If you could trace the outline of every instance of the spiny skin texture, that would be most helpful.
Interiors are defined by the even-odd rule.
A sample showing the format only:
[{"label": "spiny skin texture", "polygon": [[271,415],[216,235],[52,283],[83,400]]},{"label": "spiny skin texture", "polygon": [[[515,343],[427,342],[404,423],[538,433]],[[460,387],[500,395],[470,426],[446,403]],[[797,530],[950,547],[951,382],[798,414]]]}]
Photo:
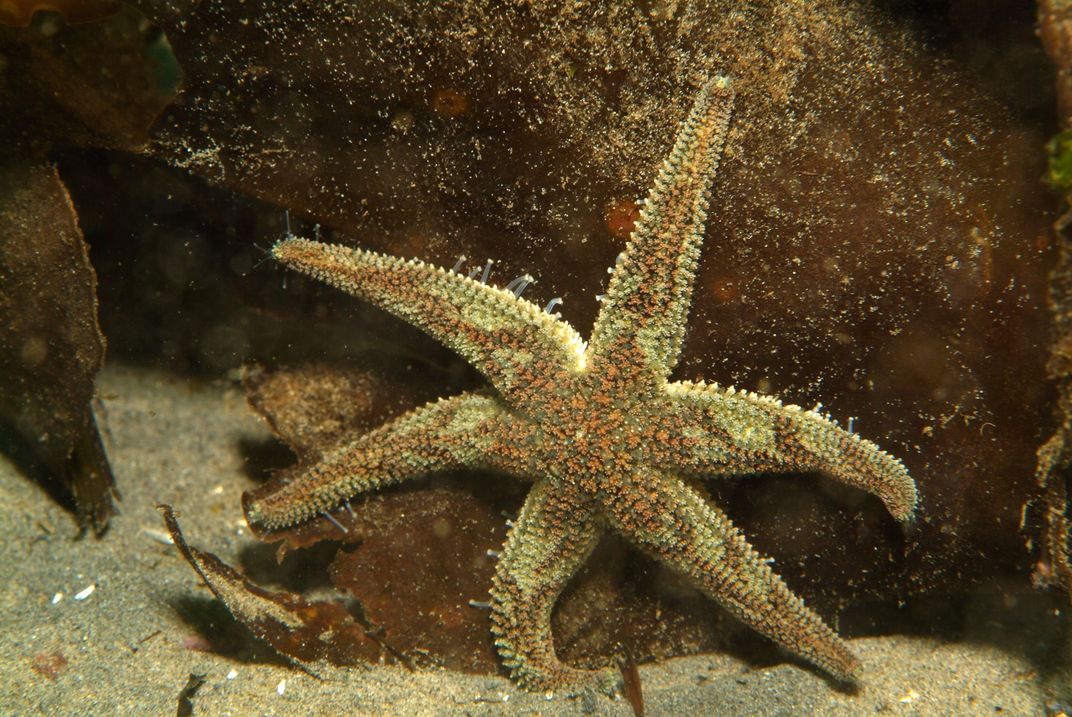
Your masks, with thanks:
[{"label": "spiny skin texture", "polygon": [[552,641],[551,612],[561,590],[590,554],[604,530],[613,530],[683,575],[745,623],[840,679],[853,679],[860,665],[845,643],[794,595],[722,512],[691,487],[687,480],[723,474],[818,471],[879,496],[896,519],[910,520],[917,502],[915,485],[901,462],[825,417],[760,395],[696,383],[667,381],[681,349],[706,216],[709,189],[720,156],[734,95],[727,79],[717,77],[701,90],[650,192],[631,239],[618,264],[587,347],[570,326],[508,292],[420,262],[294,238],[279,243],[272,252],[279,261],[394,313],[449,345],[485,375],[495,392],[466,394],[424,406],[332,452],[300,478],[245,506],[249,523],[271,529],[293,525],[335,507],[352,495],[440,470],[462,467],[490,468],[534,482],[502,552],[491,592],[493,628],[501,657],[517,681],[527,689],[575,691],[593,684],[608,687],[617,680],[612,672],[574,669],[557,661]]}]

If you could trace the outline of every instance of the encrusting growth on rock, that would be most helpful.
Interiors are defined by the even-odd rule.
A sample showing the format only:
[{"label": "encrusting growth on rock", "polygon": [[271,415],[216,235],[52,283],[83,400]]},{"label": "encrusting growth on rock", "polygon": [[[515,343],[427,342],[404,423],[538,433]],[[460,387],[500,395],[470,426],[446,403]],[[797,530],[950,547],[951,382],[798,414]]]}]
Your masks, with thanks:
[{"label": "encrusting growth on rock", "polygon": [[616,669],[589,671],[566,666],[556,658],[551,631],[551,611],[564,586],[588,557],[604,530],[613,531],[680,573],[744,623],[840,679],[854,679],[860,664],[845,643],[785,585],[722,511],[689,485],[689,480],[721,475],[775,472],[819,472],[878,496],[897,520],[911,520],[917,503],[916,486],[900,461],[822,415],[757,394],[700,383],[668,381],[681,351],[712,184],[728,126],[734,94],[728,79],[720,77],[708,82],[700,91],[647,198],[626,249],[614,273],[588,346],[571,326],[514,293],[422,262],[295,238],[277,243],[272,253],[280,262],[387,310],[442,341],[484,374],[491,389],[435,401],[335,449],[302,475],[268,495],[244,500],[247,519],[255,528],[278,529],[308,520],[361,493],[438,471],[463,467],[489,469],[532,482],[532,487],[502,551],[491,591],[492,622],[499,653],[515,679],[527,689],[574,692],[594,684],[608,689],[618,681]]}]

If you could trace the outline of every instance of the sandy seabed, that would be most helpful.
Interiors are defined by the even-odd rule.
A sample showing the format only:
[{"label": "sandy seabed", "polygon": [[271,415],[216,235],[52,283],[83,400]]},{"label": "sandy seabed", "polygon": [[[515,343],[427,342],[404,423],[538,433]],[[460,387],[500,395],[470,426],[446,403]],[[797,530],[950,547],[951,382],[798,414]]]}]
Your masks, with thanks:
[{"label": "sandy seabed", "polygon": [[[435,669],[414,673],[388,666],[332,671],[317,679],[272,658],[239,659],[197,649],[202,642],[182,606],[209,603],[213,597],[166,539],[156,503],[174,504],[189,542],[237,565],[241,550],[253,542],[240,511],[239,496],[250,484],[241,446],[269,440],[268,430],[247,406],[239,385],[194,383],[142,369],[110,368],[100,378],[101,424],[123,500],[106,538],[78,540],[75,520],[4,458],[0,466],[0,716],[176,715],[179,694],[192,673],[205,677],[192,702],[195,716],[522,715],[632,715],[629,704],[600,695],[558,699],[519,691],[504,677],[463,675]],[[855,694],[838,691],[816,673],[788,664],[760,669],[733,657],[717,654],[671,660],[640,669],[648,715],[1046,715],[1037,667],[1022,656],[989,644],[943,642],[924,638],[895,636],[851,641],[864,664],[864,680]]]}]

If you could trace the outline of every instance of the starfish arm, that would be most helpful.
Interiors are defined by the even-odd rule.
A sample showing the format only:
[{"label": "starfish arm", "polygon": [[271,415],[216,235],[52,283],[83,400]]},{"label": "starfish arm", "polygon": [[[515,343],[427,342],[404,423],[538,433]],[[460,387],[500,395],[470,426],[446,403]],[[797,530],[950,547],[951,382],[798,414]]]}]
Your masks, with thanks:
[{"label": "starfish arm", "polygon": [[839,679],[852,681],[860,669],[857,658],[831,628],[785,585],[722,511],[707,502],[678,478],[649,469],[634,477],[636,486],[623,485],[612,504],[611,526],[655,558],[683,574],[706,594],[747,625]]},{"label": "starfish arm", "polygon": [[551,627],[551,613],[557,598],[571,577],[586,560],[597,543],[602,530],[596,515],[565,488],[543,478],[533,486],[509,535],[498,564],[491,591],[492,613],[492,628],[502,660],[519,684],[529,690],[558,690],[571,691],[595,684],[609,687],[615,680],[609,671],[592,671],[569,667],[558,661],[554,650]]},{"label": "starfish arm", "polygon": [[700,92],[689,115],[681,127],[669,158],[663,163],[626,248],[615,269],[592,334],[590,352],[594,366],[601,360],[616,365],[620,370],[637,369],[665,378],[677,362],[685,331],[695,273],[703,239],[710,188],[723,145],[734,95],[726,77],[711,80]]},{"label": "starfish arm", "polygon": [[843,429],[834,421],[816,412],[781,404],[777,399],[743,391],[687,382],[675,382],[665,386],[672,408],[654,428],[652,446],[651,463],[667,469],[699,475],[769,472],[821,472],[843,483],[866,491],[880,498],[893,516],[902,521],[912,520],[917,504],[917,486],[901,462],[870,441]]},{"label": "starfish arm", "polygon": [[545,390],[563,372],[580,370],[584,361],[584,342],[569,325],[507,290],[487,285],[456,273],[415,260],[407,260],[375,252],[290,237],[272,247],[273,256],[282,263],[384,309],[444,343],[484,374],[504,396],[522,402]]},{"label": "starfish arm", "polygon": [[335,507],[351,496],[437,471],[461,467],[515,469],[524,444],[515,440],[510,446],[504,437],[517,434],[517,422],[495,397],[469,393],[428,404],[411,412],[329,452],[307,470],[272,493],[254,499],[248,494],[242,499],[249,524],[275,529],[294,525]]}]

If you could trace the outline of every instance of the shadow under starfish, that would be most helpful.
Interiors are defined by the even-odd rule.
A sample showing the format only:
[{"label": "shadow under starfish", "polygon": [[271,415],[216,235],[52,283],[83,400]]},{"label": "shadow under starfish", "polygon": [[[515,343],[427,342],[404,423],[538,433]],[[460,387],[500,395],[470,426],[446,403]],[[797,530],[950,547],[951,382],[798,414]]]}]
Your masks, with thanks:
[{"label": "shadow under starfish", "polygon": [[836,633],[794,595],[720,509],[690,486],[689,480],[728,474],[817,471],[878,496],[897,520],[911,520],[917,503],[916,486],[900,461],[825,416],[760,395],[702,383],[668,381],[681,351],[712,183],[728,127],[734,95],[728,78],[710,80],[700,91],[647,198],[627,247],[619,260],[588,345],[570,325],[510,291],[414,260],[290,237],[275,246],[272,253],[280,262],[387,310],[442,341],[484,374],[493,390],[469,393],[428,404],[330,451],[305,472],[268,495],[244,497],[247,520],[256,530],[269,531],[301,523],[337,506],[354,495],[438,471],[465,468],[492,469],[533,483],[502,552],[491,590],[492,622],[499,654],[517,682],[531,690],[576,691],[595,684],[608,689],[618,681],[617,670],[581,671],[557,660],[551,634],[551,611],[564,586],[589,556],[604,530],[612,530],[683,575],[743,622],[839,679],[854,680],[860,663]]}]

